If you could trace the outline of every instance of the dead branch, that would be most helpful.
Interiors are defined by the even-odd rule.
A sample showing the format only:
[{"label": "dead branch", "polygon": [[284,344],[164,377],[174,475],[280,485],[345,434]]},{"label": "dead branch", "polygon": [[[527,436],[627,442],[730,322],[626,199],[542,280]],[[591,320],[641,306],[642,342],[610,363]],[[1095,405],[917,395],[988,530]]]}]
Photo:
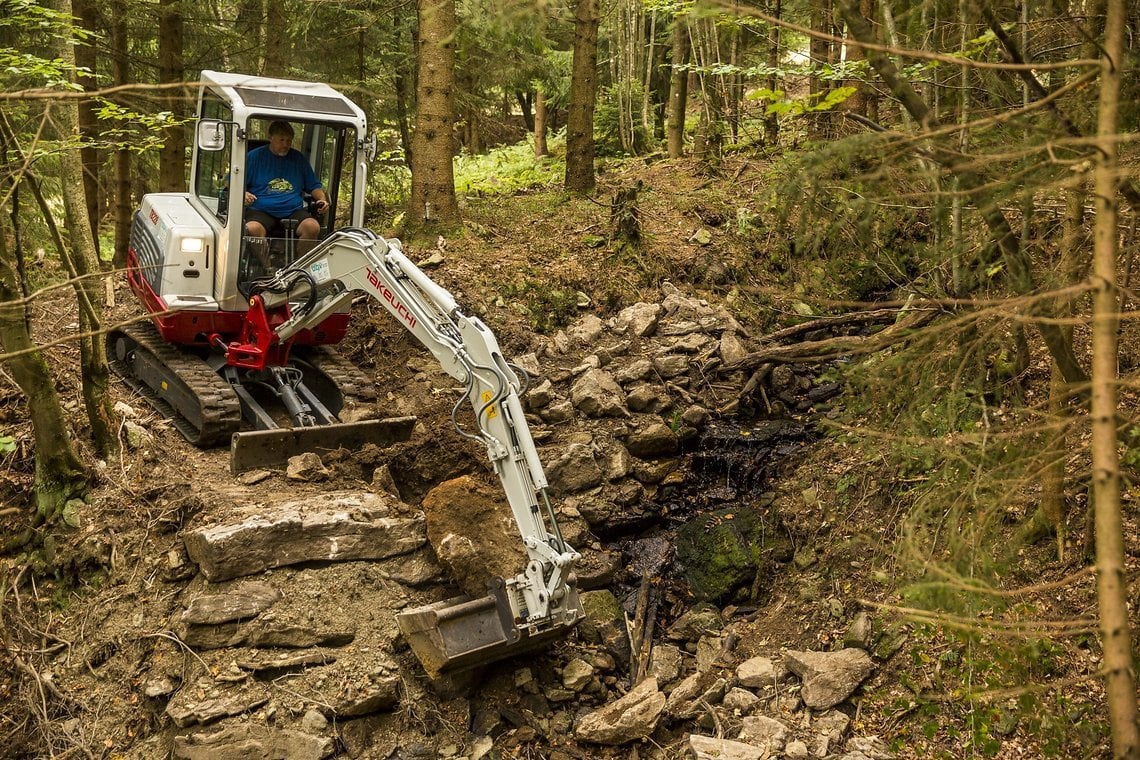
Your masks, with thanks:
[{"label": "dead branch", "polygon": [[865,324],[886,323],[896,318],[900,312],[896,307],[879,309],[822,317],[803,323],[779,330],[761,338],[765,342],[781,342],[816,330]]},{"label": "dead branch", "polygon": [[823,340],[802,342],[784,346],[774,346],[750,353],[738,361],[727,364],[723,367],[723,371],[748,370],[758,369],[762,364],[820,363],[846,357],[874,353],[907,341],[913,336],[913,331],[929,323],[940,312],[930,309],[915,309],[907,313],[903,318],[879,332],[868,336],[837,336]]}]

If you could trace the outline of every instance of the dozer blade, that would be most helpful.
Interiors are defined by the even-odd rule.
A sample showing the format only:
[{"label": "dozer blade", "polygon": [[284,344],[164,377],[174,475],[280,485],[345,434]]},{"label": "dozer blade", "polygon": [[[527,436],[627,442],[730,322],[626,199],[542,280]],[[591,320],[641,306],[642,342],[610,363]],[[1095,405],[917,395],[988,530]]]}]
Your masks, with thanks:
[{"label": "dozer blade", "polygon": [[529,635],[514,624],[502,579],[492,581],[492,594],[481,598],[459,596],[397,614],[396,619],[403,636],[429,675],[434,678],[447,672],[464,670],[491,663],[540,648],[568,634],[584,616],[576,590],[570,585],[564,603],[573,614],[569,620]]},{"label": "dozer blade", "polygon": [[306,427],[248,431],[232,434],[230,466],[232,475],[258,467],[272,467],[284,465],[290,457],[307,452],[321,453],[343,448],[355,450],[369,443],[382,446],[409,440],[416,420],[414,416],[392,418]]}]

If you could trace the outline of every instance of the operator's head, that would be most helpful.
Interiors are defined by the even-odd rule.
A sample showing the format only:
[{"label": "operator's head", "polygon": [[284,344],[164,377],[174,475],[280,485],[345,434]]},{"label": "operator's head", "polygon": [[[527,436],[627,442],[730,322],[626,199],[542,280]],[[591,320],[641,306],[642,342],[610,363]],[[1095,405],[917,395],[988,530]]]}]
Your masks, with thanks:
[{"label": "operator's head", "polygon": [[281,156],[287,155],[291,147],[294,136],[294,130],[292,126],[289,122],[282,120],[275,120],[270,123],[268,130],[270,151],[276,155]]}]

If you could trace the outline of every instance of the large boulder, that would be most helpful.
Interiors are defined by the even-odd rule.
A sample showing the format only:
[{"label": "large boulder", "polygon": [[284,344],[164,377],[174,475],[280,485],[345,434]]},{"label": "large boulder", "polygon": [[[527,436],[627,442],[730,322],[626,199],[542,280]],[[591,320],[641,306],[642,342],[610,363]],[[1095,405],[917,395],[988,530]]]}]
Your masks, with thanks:
[{"label": "large boulder", "polygon": [[584,414],[592,418],[615,417],[625,417],[629,415],[624,394],[620,386],[611,374],[604,370],[596,368],[591,368],[582,373],[572,384],[570,395],[573,405]]},{"label": "large boulder", "polygon": [[648,737],[654,730],[665,705],[666,697],[659,689],[655,678],[650,677],[644,680],[621,698],[581,718],[575,728],[574,734],[579,740],[606,745],[622,745]]},{"label": "large boulder", "polygon": [[847,699],[874,670],[874,665],[870,657],[865,651],[855,648],[848,648],[833,652],[817,652],[789,650],[786,654],[786,662],[789,669],[804,680],[801,695],[805,705],[815,710],[824,710],[832,707]]},{"label": "large boulder", "polygon": [[724,509],[704,514],[690,521],[678,531],[676,554],[678,563],[694,597],[701,601],[719,602],[728,601],[736,590],[753,582],[758,572],[770,572],[775,564],[790,559],[791,548],[785,532],[779,529],[779,518],[771,511],[745,507],[741,509]]},{"label": "large boulder", "polygon": [[478,597],[487,594],[487,582],[492,576],[512,577],[525,568],[528,560],[511,511],[501,491],[472,476],[462,476],[440,484],[425,496],[422,505],[426,517],[428,538],[441,562],[448,570],[465,593]]}]

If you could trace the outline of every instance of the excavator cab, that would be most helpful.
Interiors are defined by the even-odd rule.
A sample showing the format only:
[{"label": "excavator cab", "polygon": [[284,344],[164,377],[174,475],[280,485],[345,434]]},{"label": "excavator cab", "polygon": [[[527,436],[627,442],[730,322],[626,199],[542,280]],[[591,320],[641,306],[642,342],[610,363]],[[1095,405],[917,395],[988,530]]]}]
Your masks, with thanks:
[{"label": "excavator cab", "polygon": [[288,121],[296,131],[292,147],[304,156],[326,192],[329,205],[324,215],[316,216],[320,225],[319,242],[337,228],[363,226],[366,168],[370,155],[365,116],[356,104],[328,85],[204,71],[191,172],[191,204],[200,204],[204,217],[213,229],[217,250],[213,289],[221,310],[244,311],[251,282],[288,265],[315,243],[297,238],[295,226],[287,222],[269,231],[268,240],[248,237],[243,220],[246,160],[250,152],[268,142],[268,126],[274,120]]}]

